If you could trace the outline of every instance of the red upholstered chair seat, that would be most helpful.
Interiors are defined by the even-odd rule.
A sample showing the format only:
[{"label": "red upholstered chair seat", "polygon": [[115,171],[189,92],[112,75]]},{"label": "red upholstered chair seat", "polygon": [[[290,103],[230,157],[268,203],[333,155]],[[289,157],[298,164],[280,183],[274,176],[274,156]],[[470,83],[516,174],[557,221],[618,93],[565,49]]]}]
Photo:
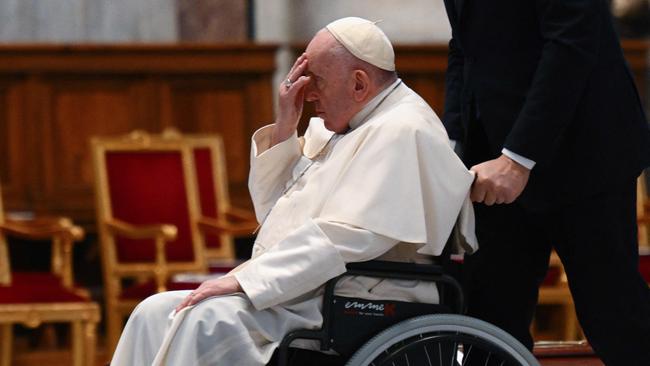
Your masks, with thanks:
[{"label": "red upholstered chair seat", "polygon": [[60,285],[61,281],[59,277],[54,274],[50,272],[12,272],[12,283],[16,284],[20,284],[21,286],[34,285]]},{"label": "red upholstered chair seat", "polygon": [[47,273],[24,273],[18,272],[12,274],[12,283],[8,286],[0,286],[0,304],[12,304],[66,302],[88,302],[89,300],[84,297],[77,294],[72,290],[61,285],[61,281],[54,275]]},{"label": "red upholstered chair seat", "polygon": [[[124,288],[120,297],[121,300],[136,300],[140,301],[145,298],[157,293],[156,288],[155,280],[150,280],[145,282]],[[167,291],[186,290],[192,290],[198,287],[201,283],[193,282],[177,282],[168,281],[166,285]]]}]

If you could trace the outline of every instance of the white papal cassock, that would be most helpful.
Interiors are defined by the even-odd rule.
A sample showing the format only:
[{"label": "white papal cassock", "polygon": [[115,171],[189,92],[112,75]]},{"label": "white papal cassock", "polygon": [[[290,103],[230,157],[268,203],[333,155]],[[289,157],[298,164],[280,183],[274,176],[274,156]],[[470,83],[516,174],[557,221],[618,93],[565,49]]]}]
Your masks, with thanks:
[{"label": "white papal cassock", "polygon": [[[441,252],[460,213],[462,240],[458,241],[464,250],[472,251],[477,248],[473,232],[473,216],[468,194],[473,178],[451,149],[443,126],[431,108],[414,92],[398,80],[373,99],[351,121],[349,131],[341,135],[327,131],[321,119],[313,118],[303,139],[295,136],[270,148],[271,125],[260,129],[253,135],[249,186],[257,217],[262,225],[254,246],[252,258],[228,274],[236,277],[245,293],[209,298],[174,315],[172,310],[189,292],[182,291],[157,294],[143,301],[132,314],[119,342],[111,365],[235,365],[250,366],[266,364],[284,335],[295,328],[318,328],[322,321],[320,313],[322,286],[327,280],[345,272],[345,263],[376,259],[422,262]],[[361,277],[343,279],[336,293],[357,297],[436,302],[437,293],[434,285],[415,281],[381,280]]]}]

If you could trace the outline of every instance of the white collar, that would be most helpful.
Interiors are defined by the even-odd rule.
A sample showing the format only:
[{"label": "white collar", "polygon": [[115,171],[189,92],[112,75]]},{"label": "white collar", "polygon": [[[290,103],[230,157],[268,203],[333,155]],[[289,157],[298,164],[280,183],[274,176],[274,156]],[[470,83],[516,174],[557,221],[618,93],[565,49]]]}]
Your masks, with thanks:
[{"label": "white collar", "polygon": [[349,128],[350,128],[348,132],[355,129],[365,122],[368,117],[391,92],[401,83],[401,79],[397,78],[393,83],[384,89],[372,99],[350,120],[349,124]]}]

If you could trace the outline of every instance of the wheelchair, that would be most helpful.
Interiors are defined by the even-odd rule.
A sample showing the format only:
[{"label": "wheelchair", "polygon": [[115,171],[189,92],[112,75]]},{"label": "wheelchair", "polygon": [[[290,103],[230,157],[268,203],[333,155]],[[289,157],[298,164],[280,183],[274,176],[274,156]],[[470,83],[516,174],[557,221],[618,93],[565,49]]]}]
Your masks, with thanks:
[{"label": "wheelchair", "polygon": [[[429,365],[444,366],[487,365],[540,366],[529,350],[509,334],[493,325],[477,319],[462,315],[465,306],[463,292],[459,282],[446,271],[442,265],[370,261],[347,264],[347,272],[327,282],[323,300],[323,322],[321,330],[295,330],[284,337],[270,365],[290,366],[334,366],[338,365],[357,366],[410,366]],[[337,283],[343,276],[363,276],[398,279],[434,281],[438,288],[440,300],[438,304],[423,304],[398,301],[369,300],[338,296],[333,292]],[[320,341],[320,350],[336,355],[328,356],[321,352],[289,348],[293,341],[299,339]]]}]

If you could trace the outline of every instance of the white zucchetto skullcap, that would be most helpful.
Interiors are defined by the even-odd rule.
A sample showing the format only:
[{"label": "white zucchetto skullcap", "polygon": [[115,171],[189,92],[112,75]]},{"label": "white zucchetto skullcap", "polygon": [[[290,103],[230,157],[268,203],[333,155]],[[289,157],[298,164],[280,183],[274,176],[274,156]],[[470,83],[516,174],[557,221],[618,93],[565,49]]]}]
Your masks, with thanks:
[{"label": "white zucchetto skullcap", "polygon": [[326,26],[326,29],[350,52],[356,57],[373,65],[379,68],[390,71],[395,71],[394,54],[393,48],[391,42],[380,28],[375,23],[365,19],[356,17],[347,17],[332,22]]}]

